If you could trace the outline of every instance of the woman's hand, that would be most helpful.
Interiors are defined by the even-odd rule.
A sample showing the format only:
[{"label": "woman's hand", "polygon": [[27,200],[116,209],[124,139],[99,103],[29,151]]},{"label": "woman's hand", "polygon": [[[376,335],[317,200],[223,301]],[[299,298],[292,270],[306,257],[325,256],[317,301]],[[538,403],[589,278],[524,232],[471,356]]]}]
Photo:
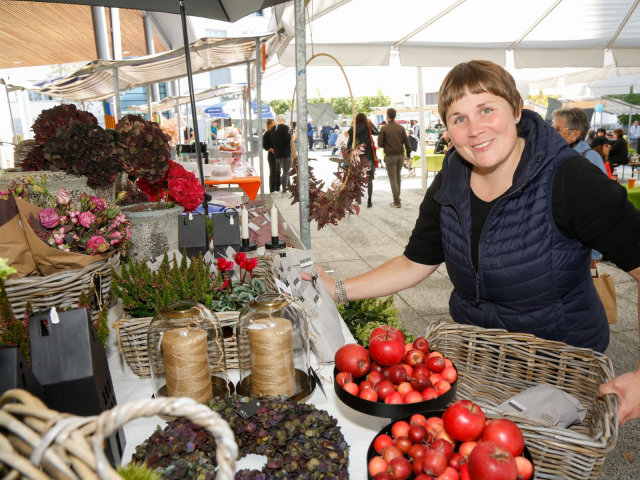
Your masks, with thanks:
[{"label": "woman's hand", "polygon": [[618,409],[618,419],[620,426],[628,421],[640,417],[640,370],[627,373],[620,376],[608,383],[600,385],[598,392],[599,397],[609,394],[616,394],[619,400]]},{"label": "woman's hand", "polygon": [[[318,276],[317,280],[322,282],[326,290],[333,300],[335,300],[335,280],[326,273],[322,267],[315,265],[315,267],[318,272]],[[302,272],[300,277],[304,280],[309,281],[313,281],[311,274],[306,272]]]}]

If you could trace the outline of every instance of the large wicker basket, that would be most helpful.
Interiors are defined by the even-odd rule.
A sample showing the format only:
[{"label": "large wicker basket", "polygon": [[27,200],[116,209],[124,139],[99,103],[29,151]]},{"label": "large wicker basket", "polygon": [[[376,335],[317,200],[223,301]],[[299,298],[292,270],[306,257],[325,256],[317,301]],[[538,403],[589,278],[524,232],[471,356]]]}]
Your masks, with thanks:
[{"label": "large wicker basket", "polygon": [[[82,269],[71,270],[51,275],[28,277],[5,281],[5,289],[16,318],[21,317],[24,313],[28,301],[35,312],[53,307],[77,307],[79,297],[82,292],[88,293],[93,286],[100,284],[99,289],[96,293],[99,305],[110,305],[111,295],[111,267],[117,267],[120,262],[120,255],[118,251],[109,259],[96,262]],[[97,318],[99,311],[95,308],[90,312],[93,319]]]},{"label": "large wicker basket", "polygon": [[216,443],[216,458],[218,466],[217,479],[230,480],[234,478],[238,450],[232,430],[217,412],[188,398],[176,398],[150,399],[117,406],[95,417],[79,417],[50,410],[38,399],[23,390],[8,390],[0,399],[0,423],[3,428],[0,438],[0,477],[8,479],[24,478],[31,480],[68,479],[93,480],[116,480],[121,478],[109,464],[103,450],[104,440],[125,424],[134,419],[162,414],[175,417],[185,417],[204,428],[213,435]]},{"label": "large wicker basket", "polygon": [[576,397],[587,410],[586,418],[582,423],[566,429],[527,419],[521,415],[504,413],[508,417],[520,425],[534,460],[537,479],[556,479],[595,480],[599,476],[606,454],[615,448],[618,432],[617,409],[617,397],[613,394],[600,399],[596,393],[599,385],[614,378],[613,367],[609,358],[592,350],[572,347],[562,343],[544,340],[531,335],[443,322],[430,325],[422,335],[429,341],[432,349],[436,349],[454,362],[459,372],[457,396],[483,404],[493,413],[497,412],[494,408],[524,389],[543,383],[556,387]]}]

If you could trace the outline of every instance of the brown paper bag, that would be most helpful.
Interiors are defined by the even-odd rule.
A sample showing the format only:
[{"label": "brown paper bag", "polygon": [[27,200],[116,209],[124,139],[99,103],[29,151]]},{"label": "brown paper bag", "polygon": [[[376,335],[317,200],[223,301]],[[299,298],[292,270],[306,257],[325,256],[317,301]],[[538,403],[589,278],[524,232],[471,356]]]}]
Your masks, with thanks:
[{"label": "brown paper bag", "polygon": [[28,221],[32,213],[34,218],[39,218],[39,213],[42,209],[20,199],[16,199],[17,206],[27,240],[36,265],[41,274],[45,276],[64,271],[84,268],[89,265],[96,262],[109,259],[117,251],[113,251],[98,255],[88,255],[63,251],[48,245],[36,236]]},{"label": "brown paper bag", "polygon": [[617,305],[614,279],[606,273],[600,274],[599,275],[596,267],[596,276],[592,277],[599,297],[603,303],[609,324],[613,324],[617,323]]},{"label": "brown paper bag", "polygon": [[6,200],[0,200],[0,257],[8,259],[8,264],[19,271],[8,278],[20,278],[34,274],[38,274],[35,261],[32,254],[20,221],[20,218],[15,200],[12,195]]}]

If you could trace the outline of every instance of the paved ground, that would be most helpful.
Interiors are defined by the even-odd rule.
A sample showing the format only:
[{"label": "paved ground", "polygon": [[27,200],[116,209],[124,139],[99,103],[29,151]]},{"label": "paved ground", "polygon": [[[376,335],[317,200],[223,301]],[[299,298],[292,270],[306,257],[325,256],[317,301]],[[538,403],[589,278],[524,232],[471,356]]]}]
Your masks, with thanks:
[{"label": "paved ground", "polygon": [[[334,270],[333,276],[337,278],[351,277],[369,270],[402,253],[413,228],[423,196],[420,177],[406,178],[407,171],[403,170],[402,210],[390,208],[392,197],[386,171],[379,169],[374,183],[373,208],[362,208],[360,215],[347,218],[337,226],[327,226],[318,232],[317,225],[311,225],[312,249],[318,263],[326,269]],[[611,326],[611,342],[606,354],[612,359],[616,373],[621,374],[637,367],[640,352],[639,346],[637,283],[628,275],[614,266],[603,264],[601,270],[615,277],[618,306],[618,323]],[[416,334],[420,333],[428,323],[448,316],[448,301],[452,286],[443,264],[431,277],[416,286],[394,295],[399,312],[402,326]],[[640,419],[623,426],[620,430],[616,449],[608,455],[600,479],[640,479]],[[299,205],[291,206],[289,198],[278,195],[271,195],[285,220],[299,230]],[[318,176],[330,182],[335,166],[321,152],[313,151],[319,161],[313,163]],[[631,453],[639,463],[623,458],[623,453]],[[268,177],[268,167],[265,161],[265,177]]]}]

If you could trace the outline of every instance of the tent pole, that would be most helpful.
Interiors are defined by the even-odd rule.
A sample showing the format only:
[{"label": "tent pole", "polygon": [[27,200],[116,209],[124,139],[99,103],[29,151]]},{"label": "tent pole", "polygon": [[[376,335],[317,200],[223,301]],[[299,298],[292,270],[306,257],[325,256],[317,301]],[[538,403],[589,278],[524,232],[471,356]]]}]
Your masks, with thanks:
[{"label": "tent pole", "polygon": [[[296,93],[297,131],[305,133],[298,136],[298,175],[299,197],[300,227],[301,242],[306,249],[311,249],[311,244],[309,214],[309,180],[308,157],[308,141],[306,133],[307,109],[306,51],[306,19],[305,0],[294,0],[295,20],[295,53],[296,75]],[[283,172],[284,176],[288,172]]]},{"label": "tent pole", "polygon": [[[187,69],[187,77],[189,88],[190,103],[194,120],[194,130],[196,153],[200,179],[202,185],[205,186],[202,159],[197,120],[196,104],[195,100],[192,69],[190,56],[190,52],[187,31],[186,15],[185,6],[185,0],[180,0],[180,7],[184,45],[185,57]],[[205,216],[208,217],[208,204],[205,196],[203,203],[203,208]],[[208,232],[205,231],[206,244],[208,247]]]},{"label": "tent pole", "polygon": [[423,88],[423,82],[422,67],[417,67],[418,89],[419,111],[419,122],[420,134],[419,141],[421,160],[422,193],[426,195],[428,177],[426,157],[426,148],[425,99]]},{"label": "tent pole", "polygon": [[151,86],[147,85],[146,90],[147,98],[148,118],[149,121],[153,121],[152,103],[151,94]]},{"label": "tent pole", "polygon": [[176,104],[175,108],[178,126],[179,131],[179,135],[178,144],[182,144],[181,137],[183,136],[183,132],[181,118],[181,113],[179,107],[179,98],[176,98]]},{"label": "tent pole", "polygon": [[243,104],[242,102],[243,108],[243,129],[244,145],[245,155],[248,156],[249,154],[248,142],[247,119],[247,95],[248,85],[243,91]]},{"label": "tent pole", "polygon": [[113,69],[114,93],[114,104],[115,108],[114,115],[116,124],[120,118],[121,118],[122,114],[120,92],[119,80],[118,71],[117,67]]},{"label": "tent pole", "polygon": [[257,128],[258,142],[258,148],[259,168],[261,184],[260,191],[262,200],[264,201],[264,174],[263,157],[262,130],[261,85],[261,45],[260,40],[258,37],[256,40],[255,64],[256,72],[256,89],[257,113],[257,120],[258,124]]},{"label": "tent pole", "polygon": [[247,61],[247,82],[248,86],[247,90],[248,96],[248,128],[248,135],[250,135],[249,143],[251,147],[251,165],[254,166],[254,158],[255,152],[253,151],[252,126],[251,92],[250,71],[251,63]]}]

